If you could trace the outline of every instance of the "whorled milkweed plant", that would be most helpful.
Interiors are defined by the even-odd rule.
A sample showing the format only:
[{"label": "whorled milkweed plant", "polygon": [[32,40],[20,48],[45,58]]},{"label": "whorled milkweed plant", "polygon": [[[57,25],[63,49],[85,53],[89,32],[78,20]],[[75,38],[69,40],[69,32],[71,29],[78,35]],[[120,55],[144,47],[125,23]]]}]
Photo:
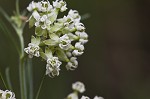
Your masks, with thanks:
[{"label": "whorled milkweed plant", "polygon": [[[18,52],[19,56],[19,68],[20,86],[21,98],[19,99],[38,99],[38,98],[43,81],[42,79],[42,81],[35,97],[34,98],[33,94],[32,71],[31,58],[36,57],[41,57],[41,59],[45,60],[46,65],[45,66],[45,75],[47,75],[52,78],[56,76],[59,76],[61,68],[65,66],[67,70],[75,70],[78,66],[78,64],[77,57],[83,54],[85,49],[84,46],[88,41],[88,35],[85,31],[85,27],[83,23],[81,23],[81,17],[77,10],[68,9],[67,6],[66,2],[62,0],[58,0],[51,2],[45,0],[37,2],[32,1],[27,8],[28,9],[20,13],[18,0],[17,0],[16,5],[16,11],[13,16],[9,17],[1,7],[0,11],[12,26],[16,32],[17,36],[18,35],[20,46],[17,45],[16,41],[13,37],[12,35],[6,27],[5,29],[5,23],[1,20],[0,24],[0,28],[1,28],[3,32],[7,32]],[[16,99],[14,93],[8,90],[12,90],[11,82],[10,82],[8,69],[6,74],[8,84],[6,84],[0,72],[0,75],[2,80],[7,90],[6,91],[0,90],[0,99]],[[85,87],[83,83],[79,82],[77,82],[72,85],[72,89],[75,91],[66,97],[66,99],[79,99],[78,93],[82,93],[85,91]],[[29,23],[29,28],[34,28],[34,35],[31,35],[31,41],[25,49],[24,44],[23,31],[26,24],[27,23]],[[63,17],[60,17],[60,13],[62,15],[64,11],[68,11],[67,15],[63,15]],[[80,99],[88,99],[90,98],[86,96],[82,96]],[[101,97],[95,96],[94,99],[104,99]],[[25,67],[28,67],[28,71],[26,71]],[[29,83],[29,88],[27,88],[27,83]]]}]

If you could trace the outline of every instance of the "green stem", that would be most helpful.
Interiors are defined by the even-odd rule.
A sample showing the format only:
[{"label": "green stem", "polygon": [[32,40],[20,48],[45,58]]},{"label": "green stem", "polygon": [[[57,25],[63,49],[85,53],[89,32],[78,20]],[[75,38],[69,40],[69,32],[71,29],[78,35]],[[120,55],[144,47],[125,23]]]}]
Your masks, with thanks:
[{"label": "green stem", "polygon": [[45,78],[45,73],[41,81],[37,94],[36,93],[36,98],[34,99],[38,99],[42,86]]},{"label": "green stem", "polygon": [[23,30],[22,29],[18,29],[17,31],[18,37],[19,35],[20,45],[20,53],[19,66],[19,70],[20,84],[21,95],[21,99],[27,99],[27,90],[26,87],[27,89],[26,83],[25,68],[25,63],[24,65],[25,61],[24,50],[24,45]]},{"label": "green stem", "polygon": [[1,73],[0,71],[0,77],[6,89],[8,89],[8,88],[5,82]]}]

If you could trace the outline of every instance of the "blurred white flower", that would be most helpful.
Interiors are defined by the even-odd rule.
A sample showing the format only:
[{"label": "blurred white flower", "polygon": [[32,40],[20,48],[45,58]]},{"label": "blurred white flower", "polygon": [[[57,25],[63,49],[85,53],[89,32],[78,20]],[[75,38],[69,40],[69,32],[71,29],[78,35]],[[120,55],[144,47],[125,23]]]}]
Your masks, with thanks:
[{"label": "blurred white flower", "polygon": [[42,2],[36,2],[32,1],[27,8],[27,10],[31,12],[32,11],[36,10],[41,11],[42,4],[40,3]]},{"label": "blurred white flower", "polygon": [[82,96],[81,99],[90,99],[90,98],[86,96]]},{"label": "blurred white flower", "polygon": [[78,99],[78,94],[75,92],[70,94],[67,96],[67,99]]},{"label": "blurred white flower", "polygon": [[81,82],[78,81],[78,82],[73,83],[72,85],[72,89],[81,93],[83,93],[85,90],[85,85]]},{"label": "blurred white flower", "polygon": [[95,96],[94,99],[105,99],[103,97]]},{"label": "blurred white flower", "polygon": [[0,91],[0,99],[16,99],[15,96],[16,95],[12,92],[8,90],[5,91],[1,90]]}]

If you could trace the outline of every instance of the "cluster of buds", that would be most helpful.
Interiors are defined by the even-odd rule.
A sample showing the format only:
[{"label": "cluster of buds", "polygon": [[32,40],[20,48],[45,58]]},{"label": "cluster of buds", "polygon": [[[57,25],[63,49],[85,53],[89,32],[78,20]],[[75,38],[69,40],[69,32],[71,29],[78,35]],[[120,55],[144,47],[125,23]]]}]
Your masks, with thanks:
[{"label": "cluster of buds", "polygon": [[[85,91],[85,85],[81,82],[77,81],[79,82],[76,82],[72,84],[72,88],[74,92],[68,95],[66,99],[79,99],[79,98],[78,93],[84,93]],[[82,96],[80,99],[91,99],[87,96]],[[92,99],[103,99],[105,98],[101,97],[96,96]]]},{"label": "cluster of buds", "polygon": [[78,66],[78,64],[77,57],[83,54],[84,52],[84,44],[88,42],[88,36],[85,30],[84,24],[80,22],[81,18],[81,17],[78,12],[78,11],[72,9],[68,11],[68,15],[65,15],[61,18],[58,16],[60,12],[63,12],[67,10],[66,4],[67,3],[62,0],[57,0],[50,3],[48,0],[46,1],[36,2],[32,1],[27,8],[28,11],[32,13],[28,20],[30,29],[32,27],[36,28],[35,29],[35,36],[31,36],[31,43],[29,43],[27,48],[23,50],[28,54],[30,58],[34,57],[41,57],[47,62],[46,69],[46,75],[48,75],[51,77],[57,76],[59,75],[60,67],[62,63],[66,64],[66,69],[69,70],[75,70]]},{"label": "cluster of buds", "polygon": [[12,92],[7,90],[6,91],[0,90],[0,99],[16,99],[15,96],[16,95]]}]

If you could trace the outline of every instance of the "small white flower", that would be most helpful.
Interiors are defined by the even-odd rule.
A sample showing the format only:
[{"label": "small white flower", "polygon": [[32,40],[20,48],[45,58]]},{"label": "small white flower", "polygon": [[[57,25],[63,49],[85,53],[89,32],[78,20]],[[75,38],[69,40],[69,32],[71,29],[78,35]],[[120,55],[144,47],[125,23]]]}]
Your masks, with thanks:
[{"label": "small white flower", "polygon": [[74,33],[81,39],[87,39],[88,38],[88,34],[84,32],[80,32],[78,31]]},{"label": "small white flower", "polygon": [[63,63],[59,61],[58,58],[59,57],[53,57],[48,59],[47,60],[47,64],[49,64],[53,67],[61,67],[59,66]]},{"label": "small white flower", "polygon": [[61,12],[63,12],[67,10],[66,4],[67,3],[62,0],[55,0],[57,1],[53,2],[53,6],[56,8],[59,8]]},{"label": "small white flower", "polygon": [[82,96],[81,99],[90,99],[90,98],[86,96]]},{"label": "small white flower", "polygon": [[41,1],[42,6],[41,9],[42,12],[50,12],[53,8],[49,1]]},{"label": "small white flower", "polygon": [[79,22],[75,23],[75,26],[78,31],[82,31],[85,30],[84,24],[82,23],[77,23]]},{"label": "small white flower", "polygon": [[40,49],[38,45],[31,43],[29,43],[27,48],[24,49],[24,50],[28,55],[29,53],[29,58],[33,58],[33,56],[39,57],[40,56],[39,52],[39,48]]},{"label": "small white flower", "polygon": [[52,67],[51,65],[47,64],[46,67],[46,75],[49,75],[51,77],[58,76],[59,74],[60,68],[58,67]]},{"label": "small white flower", "polygon": [[8,90],[4,91],[0,90],[0,99],[16,99],[15,96],[16,95],[12,92]]},{"label": "small white flower", "polygon": [[59,46],[61,49],[68,50],[69,49],[71,45],[71,41],[66,33],[65,36],[64,34],[61,38],[60,36],[60,42]]},{"label": "small white flower", "polygon": [[78,99],[78,97],[77,93],[74,92],[74,93],[69,94],[67,97],[67,99]]},{"label": "small white flower", "polygon": [[53,57],[48,59],[47,60],[46,71],[46,75],[49,75],[51,77],[58,76],[59,74],[60,69],[60,65],[63,63],[59,61],[58,58],[59,57]]},{"label": "small white flower", "polygon": [[40,11],[42,6],[43,5],[39,2],[35,3],[37,2],[32,1],[27,8],[27,10],[31,12],[31,11],[36,10]]},{"label": "small white flower", "polygon": [[36,28],[37,27],[41,26],[42,29],[45,29],[50,26],[51,22],[49,19],[50,18],[46,15],[44,15],[41,17],[40,18],[35,24]]},{"label": "small white flower", "polygon": [[103,97],[95,96],[94,99],[105,99]]},{"label": "small white flower", "polygon": [[71,53],[75,56],[79,56],[83,54],[84,52],[83,53],[84,47],[81,43],[82,42],[77,42],[75,45],[75,50]]},{"label": "small white flower", "polygon": [[37,11],[35,11],[33,12],[31,18],[33,16],[36,21],[38,21],[39,20],[41,16],[40,15]]},{"label": "small white flower", "polygon": [[85,90],[85,85],[81,82],[78,81],[78,82],[73,83],[72,85],[72,89],[81,93],[83,93]]},{"label": "small white flower", "polygon": [[78,12],[77,10],[71,10],[68,12],[68,16],[72,18],[73,20],[74,18],[74,22],[80,22],[81,18],[81,17]]},{"label": "small white flower", "polygon": [[68,70],[75,70],[78,66],[78,62],[76,57],[71,57],[70,60],[71,61],[67,63],[66,68]]},{"label": "small white flower", "polygon": [[81,42],[81,44],[85,44],[89,41],[86,39],[79,39],[79,42]]}]

